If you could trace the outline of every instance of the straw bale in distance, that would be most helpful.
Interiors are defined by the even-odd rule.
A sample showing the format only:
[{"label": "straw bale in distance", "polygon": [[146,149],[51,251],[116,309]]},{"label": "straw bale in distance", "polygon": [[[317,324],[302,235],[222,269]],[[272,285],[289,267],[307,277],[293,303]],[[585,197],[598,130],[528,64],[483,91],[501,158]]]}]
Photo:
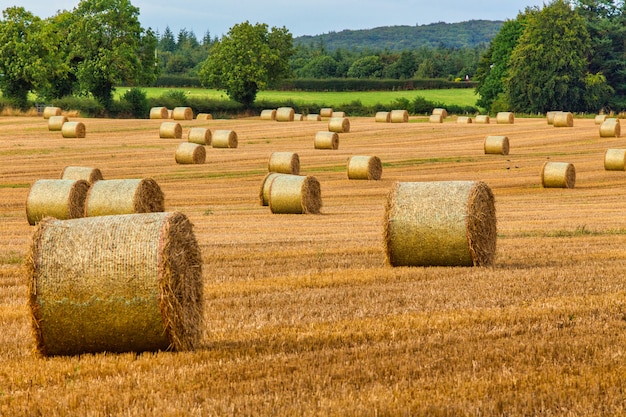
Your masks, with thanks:
[{"label": "straw bale in distance", "polygon": [[270,185],[269,196],[269,206],[272,213],[277,214],[318,214],[322,205],[320,185],[317,179],[311,176],[301,176],[281,174],[273,178]]},{"label": "straw bale in distance", "polygon": [[343,133],[349,133],[350,129],[350,122],[348,118],[344,117],[333,117],[329,119],[328,129],[330,132]]},{"label": "straw bale in distance", "polygon": [[29,224],[33,225],[45,218],[49,216],[64,220],[83,217],[86,198],[90,185],[87,181],[83,180],[57,179],[42,179],[35,182],[30,188],[26,203],[26,214]]},{"label": "straw bale in distance", "polygon": [[448,113],[446,109],[444,108],[434,108],[431,114],[434,115],[441,115],[441,117],[445,119],[446,118],[448,117]]},{"label": "straw bale in distance", "polygon": [[619,119],[615,118],[607,118],[600,126],[599,131],[600,133],[600,137],[621,137],[621,130],[620,123]]},{"label": "straw bale in distance", "polygon": [[554,114],[553,123],[552,123],[554,127],[573,127],[574,125],[574,121],[573,116],[571,112],[556,112],[558,113]]},{"label": "straw bale in distance", "polygon": [[153,107],[150,109],[149,118],[152,119],[168,119],[169,117],[169,113],[167,108],[162,106],[160,107]]},{"label": "straw bale in distance", "polygon": [[600,115],[596,115],[594,119],[594,123],[597,125],[601,125],[607,118],[608,116],[604,114]]},{"label": "straw bale in distance", "polygon": [[390,113],[390,122],[393,123],[407,123],[409,120],[409,115],[407,110],[392,110]]},{"label": "straw bale in distance", "polygon": [[268,171],[273,172],[296,175],[299,175],[300,168],[300,164],[299,157],[297,153],[289,152],[273,152],[270,156],[268,163]]},{"label": "straw bale in distance", "polygon": [[496,116],[496,123],[499,124],[514,124],[514,113],[512,112],[498,112]]},{"label": "straw bale in distance", "polygon": [[212,141],[212,148],[237,148],[238,144],[238,137],[235,131],[229,130],[215,130],[213,134]]},{"label": "straw bale in distance", "polygon": [[193,226],[183,214],[175,212],[108,216],[67,220],[46,219],[39,224],[33,235],[26,262],[32,329],[37,352],[43,356],[72,355],[101,352],[134,352],[168,350],[183,351],[200,347],[203,327],[203,290],[201,253],[193,231]]},{"label": "straw bale in distance", "polygon": [[442,181],[444,182],[396,183],[388,194],[384,218],[384,238],[387,260],[391,266],[492,266],[495,257],[497,236],[494,198],[490,189],[484,182],[460,181]]},{"label": "straw bale in distance", "polygon": [[472,123],[472,119],[471,117],[463,116],[458,116],[457,119],[457,124],[470,124]]},{"label": "straw bale in distance", "polygon": [[60,116],[62,115],[62,111],[60,107],[49,106],[45,106],[43,110],[43,117],[44,119],[48,119],[52,116]]},{"label": "straw bale in distance", "polygon": [[63,170],[61,174],[61,179],[72,180],[84,180],[91,184],[103,179],[100,169],[92,167],[74,166],[66,166]]},{"label": "straw bale in distance", "polygon": [[333,109],[331,108],[321,108],[319,113],[322,118],[328,118],[333,117]]},{"label": "straw bale in distance", "polygon": [[429,116],[429,122],[432,123],[443,123],[443,116],[440,114],[433,114]]},{"label": "straw bale in distance", "polygon": [[303,115],[300,113],[295,113],[294,116],[294,121],[303,121],[304,119]]},{"label": "straw bale in distance", "polygon": [[176,150],[175,155],[175,159],[176,163],[181,164],[204,164],[206,159],[206,150],[205,146],[199,144],[188,142],[180,143]]},{"label": "straw bale in distance", "polygon": [[293,108],[289,107],[279,107],[276,111],[276,121],[283,122],[289,122],[294,121],[294,119],[295,113]]},{"label": "straw bale in distance", "polygon": [[48,130],[51,131],[60,131],[62,130],[62,126],[69,121],[68,117],[64,116],[51,116],[48,120]]},{"label": "straw bale in distance", "polygon": [[605,170],[613,170],[622,171],[626,170],[626,149],[608,149],[605,153],[604,164]]},{"label": "straw bale in distance", "polygon": [[386,111],[380,111],[375,114],[375,122],[390,123],[391,121],[391,113]]},{"label": "straw bale in distance", "polygon": [[61,129],[62,135],[65,138],[86,138],[86,128],[83,122],[71,122],[67,121],[69,122],[64,123]]},{"label": "straw bale in distance", "polygon": [[573,164],[562,162],[549,162],[544,163],[541,173],[541,179],[542,187],[547,188],[574,188],[576,176]]},{"label": "straw bale in distance", "polygon": [[212,137],[210,129],[201,127],[191,127],[188,133],[188,142],[201,145],[211,145],[211,139]]},{"label": "straw bale in distance", "polygon": [[509,140],[507,136],[487,136],[484,142],[484,154],[492,154],[509,155]]},{"label": "straw bale in distance", "polygon": [[161,189],[155,180],[147,178],[145,179],[124,179],[102,180],[98,181],[92,185],[87,195],[85,206],[85,217],[91,217],[109,215],[130,214],[137,213],[164,212],[164,195]]},{"label": "straw bale in distance", "polygon": [[332,116],[330,117],[335,118],[341,118],[346,117],[346,113],[343,111],[333,111]]},{"label": "straw bale in distance", "polygon": [[262,120],[276,120],[276,114],[277,110],[275,109],[266,109],[261,111],[260,118]]},{"label": "straw bale in distance", "polygon": [[320,131],[316,133],[314,140],[314,149],[328,149],[337,150],[339,145],[339,137],[336,132]]},{"label": "straw bale in distance", "polygon": [[478,124],[490,124],[490,116],[488,115],[477,115],[475,118],[475,123]]},{"label": "straw bale in distance", "polygon": [[160,138],[169,138],[182,139],[182,127],[180,123],[176,122],[164,122],[160,124],[159,134]]},{"label": "straw bale in distance", "polygon": [[547,125],[553,125],[555,115],[561,111],[549,111],[546,114]]},{"label": "straw bale in distance", "polygon": [[260,204],[263,206],[269,206],[269,201],[270,195],[269,193],[271,184],[274,178],[280,175],[291,175],[289,174],[285,174],[273,172],[270,172],[264,177],[259,193]]},{"label": "straw bale in distance", "polygon": [[196,117],[197,120],[211,120],[213,119],[212,114],[208,113],[198,113]]},{"label": "straw bale in distance", "polygon": [[321,121],[321,116],[318,114],[307,114],[304,119],[306,121]]},{"label": "straw bale in distance", "polygon": [[349,179],[366,180],[380,180],[382,173],[382,164],[380,159],[376,156],[353,156],[348,159],[347,168],[347,174]]},{"label": "straw bale in distance", "polygon": [[172,114],[172,118],[175,120],[193,120],[193,111],[191,107],[175,107],[173,110]]}]

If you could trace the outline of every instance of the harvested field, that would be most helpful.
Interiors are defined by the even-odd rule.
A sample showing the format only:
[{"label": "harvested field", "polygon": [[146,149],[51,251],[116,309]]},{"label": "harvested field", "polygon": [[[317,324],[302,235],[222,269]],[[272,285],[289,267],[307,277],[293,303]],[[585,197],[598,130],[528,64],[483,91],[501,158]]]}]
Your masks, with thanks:
[{"label": "harvested field", "polygon": [[[341,137],[341,148],[324,153],[311,147],[311,138],[329,122],[268,123],[257,118],[210,121],[211,130],[232,130],[238,133],[238,149],[207,151],[205,165],[178,165],[172,157],[179,142],[160,139],[156,133],[162,120],[80,120],[89,124],[89,140],[67,142],[40,117],[0,117],[0,148],[0,415],[174,416],[181,415],[598,415],[626,414],[626,362],[621,347],[626,345],[626,202],[623,196],[626,172],[604,170],[605,150],[624,147],[619,137],[600,137],[593,119],[576,119],[574,128],[556,129],[541,118],[516,118],[514,124],[462,125],[449,121],[437,125],[411,116],[410,123],[377,123],[372,117],[351,117],[350,133]],[[25,261],[34,228],[25,219],[25,201],[33,181],[56,177],[68,165],[97,166],[110,179],[153,178],[165,193],[165,210],[183,212],[192,222],[203,260],[205,326],[202,347],[192,352],[100,354],[47,358],[36,356],[30,329]],[[494,267],[392,267],[386,264],[383,243],[383,220],[386,196],[395,181],[479,181],[487,183],[495,196],[498,237]],[[267,156],[272,152],[295,152],[300,156],[300,174],[314,176],[320,183],[323,204],[320,215],[275,215],[259,202],[259,187],[267,173]],[[576,166],[575,189],[541,188],[540,173],[546,160],[570,162]],[[350,181],[345,174],[347,158],[354,155],[377,155],[383,162],[384,176],[378,181]],[[487,135],[506,136],[513,142],[510,155],[485,155],[483,144]],[[181,120],[183,129],[208,126],[204,120]]]}]

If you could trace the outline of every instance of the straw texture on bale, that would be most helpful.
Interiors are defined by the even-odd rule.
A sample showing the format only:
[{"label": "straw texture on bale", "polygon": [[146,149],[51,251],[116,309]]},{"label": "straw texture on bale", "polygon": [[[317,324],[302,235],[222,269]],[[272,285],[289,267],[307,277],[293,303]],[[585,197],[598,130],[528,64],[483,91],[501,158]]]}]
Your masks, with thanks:
[{"label": "straw texture on bale", "polygon": [[494,198],[490,189],[484,182],[460,181],[432,182],[396,183],[388,194],[384,218],[384,238],[387,260],[391,266],[490,266],[494,263],[497,236]]},{"label": "straw texture on bale", "polygon": [[212,114],[208,113],[198,113],[196,117],[197,120],[211,120],[213,119]]},{"label": "straw texture on bale", "polygon": [[553,125],[555,115],[561,111],[549,111],[546,114],[547,125]]},{"label": "straw texture on bale", "polygon": [[594,119],[594,123],[597,125],[601,125],[607,118],[609,116],[602,114],[604,115],[596,115]]},{"label": "straw texture on bale", "polygon": [[458,117],[457,118],[457,123],[460,124],[471,124],[472,122],[472,118],[470,117],[464,116],[460,116]]},{"label": "straw texture on bale", "polygon": [[344,133],[349,133],[350,129],[350,122],[348,118],[344,117],[331,117],[329,121],[328,128],[329,132]]},{"label": "straw texture on bale", "polygon": [[303,121],[303,115],[300,113],[295,113],[294,116],[294,121]]},{"label": "straw texture on bale", "polygon": [[390,119],[391,123],[407,123],[409,120],[409,115],[407,110],[392,110],[390,113]]},{"label": "straw texture on bale", "polygon": [[490,124],[490,116],[488,115],[477,115],[475,118],[475,123],[480,124]]},{"label": "straw texture on bale", "polygon": [[431,114],[434,115],[441,115],[443,119],[448,117],[448,113],[446,109],[444,108],[434,108]]},{"label": "straw texture on bale", "polygon": [[165,107],[153,107],[150,109],[149,118],[152,119],[168,119],[169,117],[169,113],[167,108]]},{"label": "straw texture on bale", "polygon": [[364,180],[380,180],[382,173],[382,164],[380,159],[376,156],[353,156],[348,159],[347,168],[347,174],[349,179]]},{"label": "straw texture on bale", "polygon": [[160,138],[169,138],[182,139],[182,127],[180,123],[176,122],[163,122],[160,126],[159,132]]},{"label": "straw texture on bale", "polygon": [[68,220],[46,219],[39,224],[33,235],[26,263],[28,274],[29,305],[36,350],[43,356],[72,355],[101,352],[135,352],[168,350],[179,351],[192,350],[200,346],[203,326],[203,290],[201,253],[190,222],[183,214],[175,212],[109,216]]},{"label": "straw texture on bale", "polygon": [[175,159],[176,163],[181,164],[204,164],[206,159],[206,150],[205,146],[199,144],[188,142],[180,143],[176,150],[175,155]]},{"label": "straw texture on bale", "polygon": [[514,113],[512,112],[498,112],[496,116],[496,123],[499,124],[514,124]]},{"label": "straw texture on bale", "polygon": [[229,130],[215,130],[213,134],[212,141],[212,148],[237,148],[238,144],[238,137],[235,131]]},{"label": "straw texture on bale", "polygon": [[51,116],[48,120],[48,130],[51,131],[60,131],[62,130],[62,126],[70,120],[65,116]]},{"label": "straw texture on bale", "polygon": [[273,178],[270,185],[269,196],[269,206],[272,213],[277,214],[318,214],[322,205],[320,185],[317,179],[311,176],[301,176],[281,174]]},{"label": "straw texture on bale", "polygon": [[283,174],[274,172],[270,172],[264,177],[259,193],[260,204],[263,206],[269,206],[270,193],[269,195],[270,189],[271,184],[273,179],[280,175],[291,175],[289,174]]},{"label": "straw texture on bale", "polygon": [[262,120],[276,120],[276,114],[277,110],[275,109],[266,109],[261,111],[260,118]]},{"label": "straw texture on bale", "polygon": [[172,114],[172,118],[175,120],[193,120],[193,111],[191,107],[175,107],[173,110]]},{"label": "straw texture on bale", "polygon": [[61,174],[61,179],[72,180],[84,180],[91,184],[103,179],[100,169],[91,167],[75,166],[66,166],[63,170]]},{"label": "straw texture on bale", "polygon": [[283,122],[289,122],[294,121],[294,119],[295,113],[293,108],[289,107],[279,107],[276,111],[276,121]]},{"label": "straw texture on bale", "polygon": [[333,111],[332,116],[330,117],[335,118],[341,118],[346,117],[346,113],[343,111]]},{"label": "straw texture on bale", "polygon": [[391,113],[386,111],[380,111],[375,114],[375,122],[378,122],[387,123],[391,122]]},{"label": "straw texture on bale", "polygon": [[331,108],[321,108],[320,111],[320,116],[325,118],[329,118],[333,116],[333,109]]},{"label": "straw texture on bale", "polygon": [[211,139],[212,137],[210,129],[201,127],[191,127],[188,133],[188,142],[201,145],[211,145]]},{"label": "straw texture on bale", "polygon": [[83,217],[86,197],[90,186],[88,182],[83,180],[43,179],[35,182],[30,188],[26,203],[26,214],[29,224],[33,225],[45,218],[49,216],[64,220]]},{"label": "straw texture on bale", "polygon": [[615,118],[607,118],[600,126],[599,130],[600,134],[600,137],[621,137],[621,130],[620,123],[619,119]]},{"label": "straw texture on bale", "polygon": [[554,123],[552,123],[554,127],[573,127],[574,125],[574,121],[573,116],[571,112],[558,112],[554,115],[553,122]]},{"label": "straw texture on bale", "polygon": [[576,176],[573,164],[562,162],[545,162],[542,168],[541,179],[542,188],[574,188]]},{"label": "straw texture on bale", "polygon": [[507,136],[487,136],[484,142],[484,154],[492,154],[509,155],[509,140]]},{"label": "straw texture on bale", "polygon": [[626,170],[626,149],[608,149],[605,153],[604,164],[605,170],[613,170],[622,171]]},{"label": "straw texture on bale", "polygon": [[173,111],[172,109],[168,109],[168,117],[166,118],[170,119],[173,119]]},{"label": "straw texture on bale", "polygon": [[103,180],[98,181],[92,185],[87,195],[85,206],[85,216],[88,217],[139,213],[164,212],[164,195],[161,189],[155,180],[148,178],[146,179],[125,179]]},{"label": "straw texture on bale", "polygon": [[429,122],[432,123],[443,123],[443,118],[441,114],[433,114],[429,116]]},{"label": "straw texture on bale", "polygon": [[299,157],[297,153],[289,152],[273,152],[270,156],[268,163],[268,171],[272,172],[296,175],[299,175],[300,169],[300,164]]},{"label": "straw texture on bale", "polygon": [[61,131],[64,138],[86,138],[86,128],[83,122],[70,122],[68,121],[62,125]]},{"label": "straw texture on bale", "polygon": [[53,116],[61,116],[62,112],[61,108],[60,107],[46,106],[43,110],[43,117],[44,119],[48,119]]},{"label": "straw texture on bale", "polygon": [[321,132],[317,132],[314,141],[314,149],[328,149],[337,150],[339,146],[339,135],[335,132],[319,131]]},{"label": "straw texture on bale", "polygon": [[304,120],[307,121],[321,121],[321,116],[318,114],[309,114],[307,115],[306,115]]}]

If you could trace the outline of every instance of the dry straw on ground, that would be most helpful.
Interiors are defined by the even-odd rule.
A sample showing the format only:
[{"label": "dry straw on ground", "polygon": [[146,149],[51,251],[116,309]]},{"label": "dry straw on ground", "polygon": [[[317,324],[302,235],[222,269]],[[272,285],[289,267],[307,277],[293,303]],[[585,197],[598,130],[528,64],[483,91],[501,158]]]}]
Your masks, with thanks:
[{"label": "dry straw on ground", "polygon": [[605,170],[611,170],[622,171],[626,170],[626,149],[607,149],[605,153],[604,164]]},{"label": "dry straw on ground", "polygon": [[172,118],[175,120],[193,120],[193,111],[191,107],[175,107],[173,110],[172,114]]},{"label": "dry straw on ground", "polygon": [[269,172],[264,178],[261,186],[259,192],[259,198],[261,206],[269,206],[270,191],[270,187],[273,179],[280,175],[291,175],[289,174],[284,174],[273,172]]},{"label": "dry straw on ground", "polygon": [[322,118],[329,118],[333,117],[333,109],[331,108],[321,108],[319,113]]},{"label": "dry straw on ground", "polygon": [[490,116],[488,115],[477,115],[475,118],[475,123],[478,124],[490,124]]},{"label": "dry straw on ground", "polygon": [[608,116],[604,114],[600,115],[596,115],[594,119],[594,121],[596,125],[600,125],[606,120]]},{"label": "dry straw on ground", "polygon": [[574,165],[570,163],[560,162],[549,162],[544,163],[541,173],[541,185],[545,188],[574,188],[576,177]]},{"label": "dry straw on ground", "polygon": [[620,123],[619,119],[615,118],[608,118],[600,125],[599,132],[601,137],[621,137],[621,130]]},{"label": "dry straw on ground", "polygon": [[160,124],[159,135],[160,138],[173,138],[178,139],[182,138],[182,127],[180,123],[176,122],[164,122]]},{"label": "dry straw on ground", "polygon": [[175,159],[176,163],[181,164],[204,164],[206,159],[206,150],[205,146],[195,143],[188,142],[180,143],[176,150],[175,155]]},{"label": "dry straw on ground", "polygon": [[391,113],[386,111],[380,111],[375,114],[375,121],[378,122],[387,123],[391,122]]},{"label": "dry straw on ground", "polygon": [[556,114],[554,114],[553,123],[552,123],[554,127],[573,127],[574,125],[574,121],[573,116],[571,112],[564,112],[560,111],[562,112],[556,112]]},{"label": "dry straw on ground", "polygon": [[509,140],[507,136],[486,136],[484,143],[484,154],[492,154],[509,155]]},{"label": "dry straw on ground", "polygon": [[320,131],[316,133],[314,140],[314,149],[328,149],[337,150],[339,146],[339,135],[335,132],[324,131]]},{"label": "dry straw on ground", "polygon": [[86,138],[86,128],[84,123],[80,122],[70,122],[68,121],[62,125],[61,131],[64,138]]},{"label": "dry straw on ground", "polygon": [[50,218],[43,220],[34,232],[27,261],[29,298],[33,334],[37,351],[44,356],[67,355],[101,352],[134,352],[168,350],[191,350],[201,345],[203,310],[203,291],[201,254],[190,221],[182,213],[153,213],[118,216],[108,216],[63,221]]},{"label": "dry straw on ground", "polygon": [[152,119],[168,119],[169,117],[169,113],[167,108],[165,107],[153,107],[150,109],[149,118]]},{"label": "dry straw on ground", "polygon": [[304,117],[305,122],[306,121],[321,121],[321,116],[318,114],[309,114]]},{"label": "dry straw on ground", "polygon": [[293,152],[273,152],[270,156],[268,163],[268,171],[272,172],[296,175],[299,175],[300,170],[300,166],[299,155]]},{"label": "dry straw on ground", "polygon": [[160,212],[164,211],[164,195],[161,189],[155,180],[147,178],[145,179],[126,179],[100,180],[93,184],[88,193],[85,204],[85,216],[89,217],[109,215],[141,213]]},{"label": "dry straw on ground", "polygon": [[213,148],[238,148],[238,137],[236,132],[231,130],[215,130],[212,139],[211,143]]},{"label": "dry straw on ground", "polygon": [[208,113],[198,113],[196,117],[197,120],[211,120],[213,119],[212,114]]},{"label": "dry straw on ground", "polygon": [[26,203],[26,214],[29,224],[33,225],[45,218],[49,216],[59,219],[70,219],[83,217],[86,198],[91,184],[84,180],[56,179],[43,179],[37,181],[31,186]]},{"label": "dry straw on ground", "polygon": [[91,184],[103,179],[103,177],[100,169],[92,167],[74,166],[66,166],[62,171],[61,175],[61,179],[72,180],[84,180]]},{"label": "dry straw on ground", "polygon": [[269,200],[268,202],[271,212],[275,214],[318,214],[322,206],[320,183],[315,177],[280,174],[272,179],[269,188]]},{"label": "dry straw on ground", "polygon": [[262,120],[276,120],[276,114],[277,110],[275,109],[266,109],[261,111],[260,118]]},{"label": "dry straw on ground", "polygon": [[376,156],[362,156],[353,156],[348,159],[347,166],[347,174],[349,179],[378,180],[382,177],[382,164],[380,159]]},{"label": "dry straw on ground", "polygon": [[53,116],[61,116],[63,110],[59,107],[50,106],[46,106],[43,110],[43,117],[44,119],[48,119]]},{"label": "dry straw on ground", "polygon": [[395,183],[387,198],[384,220],[384,241],[388,263],[393,266],[491,266],[494,262],[496,247],[496,218],[494,198],[490,188],[484,182],[458,181]]},{"label": "dry straw on ground", "polygon": [[457,118],[457,124],[470,124],[473,122],[471,117],[465,116],[460,116],[458,117]]},{"label": "dry straw on ground", "polygon": [[348,118],[344,117],[333,117],[329,119],[328,128],[329,132],[344,133],[349,133],[350,129],[350,122]]},{"label": "dry straw on ground", "polygon": [[64,124],[68,122],[69,121],[68,117],[64,116],[51,116],[48,120],[48,130],[51,131],[61,131]]},{"label": "dry straw on ground", "polygon": [[210,129],[201,127],[191,127],[188,133],[188,142],[201,145],[211,145],[212,135]]},{"label": "dry straw on ground", "polygon": [[392,110],[390,113],[390,119],[391,123],[405,123],[409,121],[409,115],[407,110]]},{"label": "dry straw on ground", "polygon": [[443,116],[440,114],[433,114],[429,116],[429,122],[432,123],[443,123]]},{"label": "dry straw on ground", "polygon": [[499,124],[514,124],[514,120],[515,120],[513,112],[498,112],[496,116],[496,123]]},{"label": "dry straw on ground", "polygon": [[445,119],[446,118],[448,117],[448,113],[446,109],[444,108],[434,108],[431,114],[434,115],[441,115],[441,117]]},{"label": "dry straw on ground", "polygon": [[294,121],[295,113],[293,108],[289,107],[279,107],[276,111],[276,115],[275,117],[276,121],[283,122],[289,122]]}]

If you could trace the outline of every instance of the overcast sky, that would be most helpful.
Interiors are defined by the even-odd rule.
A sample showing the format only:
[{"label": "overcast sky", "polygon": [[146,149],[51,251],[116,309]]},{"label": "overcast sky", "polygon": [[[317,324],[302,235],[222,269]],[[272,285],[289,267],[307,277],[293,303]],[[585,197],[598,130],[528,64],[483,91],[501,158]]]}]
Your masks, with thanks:
[{"label": "overcast sky", "polygon": [[[140,9],[140,21],[143,27],[162,33],[166,26],[176,35],[180,29],[192,30],[200,40],[208,30],[212,37],[224,35],[235,24],[247,21],[251,23],[266,23],[270,27],[285,27],[295,36],[324,34],[333,31],[367,29],[383,26],[406,25],[420,25],[438,22],[452,23],[478,19],[493,20],[513,19],[528,6],[541,6],[550,1],[512,0],[482,0],[478,1],[460,0],[318,0],[311,1],[267,0],[131,0],[132,4]],[[0,0],[0,11],[12,6],[21,6],[35,15],[44,18],[52,16],[60,10],[71,10],[78,5],[79,0]]]}]

